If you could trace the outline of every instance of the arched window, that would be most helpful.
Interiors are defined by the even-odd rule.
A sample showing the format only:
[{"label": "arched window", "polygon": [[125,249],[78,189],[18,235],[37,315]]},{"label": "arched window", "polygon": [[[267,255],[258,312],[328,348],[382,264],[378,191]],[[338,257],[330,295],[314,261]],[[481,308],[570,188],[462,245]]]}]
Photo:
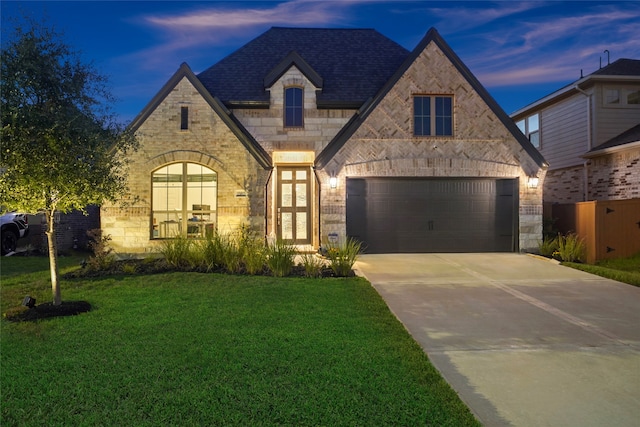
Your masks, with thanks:
[{"label": "arched window", "polygon": [[216,229],[217,190],[217,176],[216,172],[202,165],[184,162],[166,165],[152,173],[152,238],[172,238],[177,236],[198,237],[204,237],[207,233]]},{"label": "arched window", "polygon": [[299,87],[289,87],[285,88],[284,105],[284,127],[303,127],[303,89]]}]

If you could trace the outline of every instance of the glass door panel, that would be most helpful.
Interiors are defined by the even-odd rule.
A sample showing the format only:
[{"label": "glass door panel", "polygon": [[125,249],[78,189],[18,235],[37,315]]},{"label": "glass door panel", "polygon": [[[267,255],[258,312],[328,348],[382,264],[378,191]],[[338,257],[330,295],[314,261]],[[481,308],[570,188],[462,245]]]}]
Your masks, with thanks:
[{"label": "glass door panel", "polygon": [[310,192],[310,180],[311,174],[309,168],[300,167],[296,168],[278,168],[278,196],[277,200],[278,230],[278,237],[296,244],[309,244],[311,235]]}]

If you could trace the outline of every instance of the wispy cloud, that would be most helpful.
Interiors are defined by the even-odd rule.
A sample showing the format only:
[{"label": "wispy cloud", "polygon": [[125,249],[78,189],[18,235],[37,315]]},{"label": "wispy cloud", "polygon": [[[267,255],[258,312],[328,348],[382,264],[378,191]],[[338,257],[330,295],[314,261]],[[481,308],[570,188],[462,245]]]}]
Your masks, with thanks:
[{"label": "wispy cloud", "polygon": [[221,46],[237,41],[241,43],[248,41],[248,35],[257,34],[267,28],[273,26],[334,26],[346,21],[344,10],[354,2],[330,2],[303,0],[295,0],[283,3],[268,3],[264,6],[246,7],[246,3],[237,5],[229,2],[215,3],[211,6],[204,5],[196,9],[176,14],[157,14],[145,15],[137,18],[139,25],[150,27],[162,41],[147,49],[129,54],[124,60],[138,62],[148,69],[161,63],[166,65],[167,59],[176,58],[176,62],[182,62],[188,59],[190,55],[196,55],[208,48]]},{"label": "wispy cloud", "polygon": [[612,53],[612,60],[624,55],[637,58],[640,54],[640,44],[637,37],[637,24],[640,20],[640,6],[628,3],[622,3],[588,9],[573,16],[557,16],[552,13],[546,13],[543,18],[535,15],[520,15],[507,21],[499,20],[495,22],[495,26],[489,30],[485,29],[467,37],[475,38],[470,57],[464,58],[486,86],[503,86],[532,83],[563,81],[579,78],[580,68],[587,74],[597,69],[599,57],[606,48]]}]

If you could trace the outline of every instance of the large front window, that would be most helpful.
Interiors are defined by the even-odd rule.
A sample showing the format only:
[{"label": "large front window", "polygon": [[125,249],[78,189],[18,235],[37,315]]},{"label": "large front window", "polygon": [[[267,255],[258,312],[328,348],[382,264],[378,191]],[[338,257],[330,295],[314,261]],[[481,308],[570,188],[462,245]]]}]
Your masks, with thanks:
[{"label": "large front window", "polygon": [[453,135],[453,119],[452,96],[414,96],[414,136],[449,136]]},{"label": "large front window", "polygon": [[171,238],[179,236],[196,237],[203,237],[208,232],[215,230],[217,202],[217,173],[202,165],[191,163],[175,163],[163,167],[155,171],[152,176],[152,238]]}]

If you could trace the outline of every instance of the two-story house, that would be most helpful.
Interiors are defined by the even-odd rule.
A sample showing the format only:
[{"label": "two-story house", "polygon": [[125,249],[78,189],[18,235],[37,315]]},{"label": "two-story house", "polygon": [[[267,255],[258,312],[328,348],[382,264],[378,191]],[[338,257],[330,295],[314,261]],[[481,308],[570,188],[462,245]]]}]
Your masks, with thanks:
[{"label": "two-story house", "polygon": [[202,237],[208,230],[227,234],[246,224],[262,235],[290,242],[312,251],[329,240],[343,240],[349,236],[362,241],[367,252],[420,252],[515,251],[536,248],[542,232],[542,186],[547,166],[545,160],[436,31],[432,28],[411,52],[372,29],[330,29],[272,28],[197,75],[184,63],[130,125],[142,147],[131,156],[129,205],[102,205],[101,226],[120,252],[156,251],[161,241],[175,236]]},{"label": "two-story house", "polygon": [[594,200],[612,200],[640,198],[640,139],[637,132],[640,121],[640,60],[620,59],[515,112],[511,116],[520,128],[550,164],[544,184],[544,201],[551,203],[571,203]]}]

